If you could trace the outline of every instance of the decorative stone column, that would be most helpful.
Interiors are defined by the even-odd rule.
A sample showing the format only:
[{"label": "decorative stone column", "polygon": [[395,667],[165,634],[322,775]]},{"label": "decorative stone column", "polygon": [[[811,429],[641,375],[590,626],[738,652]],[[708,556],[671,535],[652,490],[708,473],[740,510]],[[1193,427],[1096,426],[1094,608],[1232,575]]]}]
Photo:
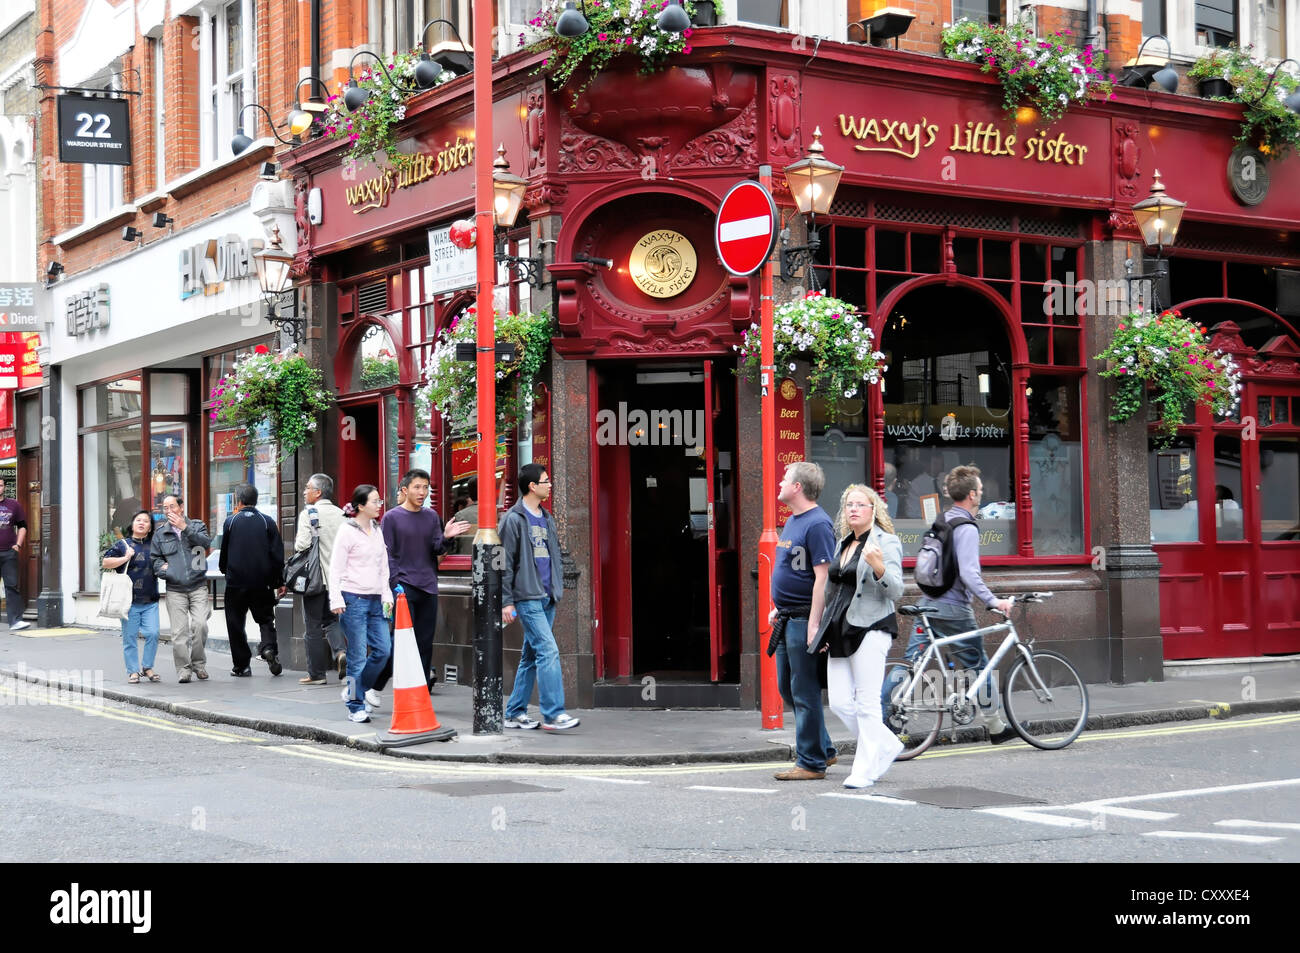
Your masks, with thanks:
[{"label": "decorative stone column", "polygon": [[[1105,580],[1108,604],[1110,680],[1119,684],[1163,679],[1163,648],[1159,625],[1159,558],[1151,546],[1148,479],[1148,440],[1145,414],[1120,424],[1109,421],[1113,382],[1096,376],[1106,365],[1092,357],[1105,349],[1127,309],[1117,303],[1107,307],[1099,300],[1096,315],[1086,319],[1085,340],[1091,397],[1087,410],[1090,439],[1089,478],[1091,489],[1090,519],[1095,567]],[[1094,281],[1122,282],[1125,275],[1126,243],[1122,241],[1092,242],[1086,248],[1086,274]]]}]

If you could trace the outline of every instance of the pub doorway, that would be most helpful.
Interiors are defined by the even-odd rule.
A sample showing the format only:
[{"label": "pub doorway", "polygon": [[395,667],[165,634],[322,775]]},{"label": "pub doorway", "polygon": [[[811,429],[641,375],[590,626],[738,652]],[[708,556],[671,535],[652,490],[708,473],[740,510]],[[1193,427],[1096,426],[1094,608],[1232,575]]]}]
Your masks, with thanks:
[{"label": "pub doorway", "polygon": [[[594,369],[593,447],[599,570],[600,672],[606,682],[653,680],[705,686],[738,681],[738,581],[734,497],[735,377],[709,361],[665,364],[610,364]],[[699,703],[709,704],[707,691]]]}]

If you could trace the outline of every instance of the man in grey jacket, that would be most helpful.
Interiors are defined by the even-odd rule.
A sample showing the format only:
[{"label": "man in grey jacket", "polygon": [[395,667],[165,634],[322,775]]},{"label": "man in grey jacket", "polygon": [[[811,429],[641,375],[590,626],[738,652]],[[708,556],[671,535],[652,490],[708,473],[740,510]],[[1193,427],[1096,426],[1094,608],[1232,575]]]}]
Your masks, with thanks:
[{"label": "man in grey jacket", "polygon": [[211,545],[210,533],[202,521],[188,519],[184,514],[182,498],[169,494],[163,498],[163,510],[168,524],[155,530],[151,550],[151,562],[155,576],[167,582],[165,599],[172,635],[173,657],[179,683],[189,683],[195,675],[201,680],[207,679],[205,646],[210,607],[206,576],[208,550]]},{"label": "man in grey jacket", "polygon": [[[337,616],[328,610],[328,587],[319,593],[303,596],[303,609],[306,628],[304,635],[308,673],[299,682],[305,685],[325,685],[327,670],[338,668],[340,682],[346,678],[346,644]],[[312,540],[312,518],[316,519],[319,536],[319,551],[322,580],[327,581],[335,540],[344,519],[342,511],[333,501],[334,480],[326,474],[316,472],[308,479],[303,495],[305,506],[298,516],[294,552],[303,552],[310,548]]]},{"label": "man in grey jacket", "polygon": [[[1010,613],[1013,600],[996,598],[982,578],[979,551],[979,528],[967,523],[954,528],[950,538],[959,571],[957,580],[948,591],[928,602],[941,610],[929,616],[930,625],[938,638],[977,629],[977,624],[971,604],[976,597],[988,608]],[[944,477],[944,488],[955,504],[943,514],[947,521],[957,518],[974,519],[981,505],[983,488],[979,468],[972,466],[957,466]],[[948,645],[948,654],[959,670],[965,669],[968,685],[988,663],[982,637],[974,637]],[[1014,733],[1001,718],[998,698],[990,681],[991,705],[981,709],[991,742],[996,744],[1014,737]],[[911,659],[922,650],[923,637],[913,633],[906,656]]]},{"label": "man in grey jacket", "polygon": [[[560,660],[552,628],[563,581],[560,543],[554,517],[540,505],[551,496],[551,481],[544,467],[532,462],[521,468],[518,479],[519,502],[507,512],[500,529],[504,562],[502,619],[505,626],[519,617],[524,629],[524,642],[512,692],[504,710],[506,728],[560,731],[576,727],[580,720],[565,713]],[[543,723],[539,723],[526,714],[533,689],[536,680]]]}]

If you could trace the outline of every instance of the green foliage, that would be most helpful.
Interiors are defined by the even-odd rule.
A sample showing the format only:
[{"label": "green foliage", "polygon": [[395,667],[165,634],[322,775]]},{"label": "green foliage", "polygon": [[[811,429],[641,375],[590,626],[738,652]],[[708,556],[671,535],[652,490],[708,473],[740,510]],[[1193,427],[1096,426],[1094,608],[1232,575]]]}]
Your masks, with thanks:
[{"label": "green foliage", "polygon": [[1229,415],[1239,403],[1240,376],[1232,357],[1210,349],[1203,328],[1182,317],[1176,309],[1156,315],[1132,313],[1120,324],[1109,346],[1096,359],[1111,362],[1099,375],[1117,380],[1112,399],[1111,421],[1127,421],[1140,410],[1144,393],[1148,393],[1159,415],[1158,437],[1161,445],[1169,446],[1183,422],[1185,409],[1197,403],[1206,403],[1219,415]]},{"label": "green foliage", "polygon": [[[536,71],[550,77],[556,89],[565,87],[581,69],[586,68],[580,84],[572,89],[573,100],[597,74],[614,59],[624,54],[635,54],[641,59],[641,72],[649,73],[662,68],[672,54],[691,52],[689,41],[693,31],[689,28],[678,34],[661,32],[656,25],[656,17],[666,4],[666,0],[609,0],[586,4],[587,33],[575,38],[566,38],[555,34],[555,24],[563,9],[562,0],[544,0],[541,10],[528,23],[528,32],[519,34],[518,45],[547,50],[547,55]],[[688,15],[694,16],[695,3],[686,0],[684,7]]]},{"label": "green foliage", "polygon": [[[861,324],[852,305],[814,290],[801,299],[776,306],[774,317],[774,355],[778,375],[795,370],[798,359],[810,362],[807,392],[809,397],[822,396],[831,418],[838,414],[838,400],[855,396],[865,380],[869,386],[879,383],[886,369],[883,352],[873,349],[873,332]],[[737,373],[752,380],[758,376],[761,364],[761,329],[756,323],[743,333],[741,344],[732,347],[739,352],[740,362]]]},{"label": "green foliage", "polygon": [[[396,151],[396,127],[405,117],[407,102],[412,94],[398,88],[414,89],[414,70],[420,50],[391,54],[385,63],[397,87],[372,60],[368,69],[358,65],[355,76],[358,86],[368,92],[368,101],[351,114],[346,109],[342,93],[328,97],[327,111],[320,121],[326,135],[349,142],[349,159],[358,164],[375,159],[381,153],[385,155],[390,165],[399,170],[412,161],[412,156]],[[445,70],[437,77],[436,86],[456,78],[454,73]]]},{"label": "green foliage", "polygon": [[266,442],[279,445],[281,463],[307,443],[317,428],[317,416],[329,408],[333,398],[323,389],[321,372],[310,365],[303,355],[289,351],[273,354],[263,345],[258,345],[254,352],[238,359],[231,371],[217,385],[210,396],[216,403],[211,412],[211,420],[243,429],[250,437],[248,444],[250,453],[260,428],[267,427]]},{"label": "green foliage", "polygon": [[1285,100],[1300,87],[1300,80],[1283,69],[1279,68],[1270,88],[1269,79],[1273,71],[1253,56],[1253,46],[1239,47],[1233,44],[1226,50],[1217,50],[1200,57],[1187,74],[1197,81],[1220,78],[1226,80],[1232,87],[1231,95],[1211,99],[1242,104],[1244,111],[1243,122],[1236,140],[1243,145],[1258,146],[1263,153],[1281,159],[1300,144],[1300,115],[1291,112],[1285,105]]},{"label": "green foliage", "polygon": [[[477,428],[477,382],[475,361],[457,361],[455,355],[456,343],[476,341],[476,316],[472,307],[448,328],[439,334],[425,369],[425,381],[414,393],[417,421],[427,427],[435,408],[453,433],[474,433]],[[551,319],[545,312],[538,314],[495,314],[495,337],[498,342],[513,342],[516,349],[516,360],[508,363],[498,361],[496,365],[496,402],[498,434],[513,428],[532,412],[534,386],[549,356],[553,331]]]},{"label": "green foliage", "polygon": [[1069,30],[1054,32],[1042,38],[1035,36],[1025,24],[1017,22],[1005,27],[973,22],[963,18],[942,31],[943,54],[950,59],[980,63],[982,72],[996,72],[1004,92],[1004,109],[1010,118],[1023,106],[1030,106],[1038,111],[1044,124],[1054,122],[1073,104],[1086,102],[1090,97],[1113,98],[1114,76],[1104,70],[1106,51],[1087,45],[1077,50]]},{"label": "green foliage", "polygon": [[363,357],[360,384],[362,389],[380,388],[398,384],[400,380],[400,370],[396,358],[374,357]]}]

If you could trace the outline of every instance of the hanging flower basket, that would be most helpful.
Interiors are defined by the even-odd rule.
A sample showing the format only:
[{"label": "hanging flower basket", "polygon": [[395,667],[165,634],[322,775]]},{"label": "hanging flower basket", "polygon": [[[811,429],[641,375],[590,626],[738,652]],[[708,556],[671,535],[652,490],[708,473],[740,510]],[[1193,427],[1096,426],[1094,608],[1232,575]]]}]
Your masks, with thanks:
[{"label": "hanging flower basket", "polygon": [[[774,317],[774,350],[777,373],[793,372],[800,360],[809,363],[807,391],[809,397],[820,396],[826,403],[828,415],[838,414],[839,401],[857,396],[863,387],[879,384],[887,368],[883,363],[884,353],[874,349],[872,332],[859,321],[856,309],[851,304],[812,290],[804,298],[777,306]],[[756,323],[743,333],[741,344],[733,346],[741,358],[737,373],[748,379],[758,378],[761,361],[761,329]]]},{"label": "hanging flower basket", "polygon": [[1205,329],[1182,317],[1179,311],[1165,311],[1158,315],[1131,313],[1120,323],[1110,344],[1096,359],[1108,361],[1110,365],[1099,375],[1116,379],[1117,383],[1112,396],[1112,421],[1125,422],[1139,412],[1144,394],[1148,394],[1159,414],[1158,441],[1163,446],[1171,445],[1188,406],[1204,403],[1220,416],[1231,414],[1239,404],[1240,374],[1230,355],[1209,349]]},{"label": "hanging flower basket", "polygon": [[[1255,58],[1253,46],[1238,47],[1234,44],[1223,50],[1214,50],[1198,59],[1189,70],[1188,76],[1199,83],[1203,96],[1240,104],[1243,108],[1243,121],[1236,140],[1240,144],[1258,148],[1271,158],[1281,158],[1300,145],[1300,117],[1286,106],[1286,102],[1300,87],[1300,81],[1283,67],[1273,77],[1273,69]],[[1212,92],[1206,88],[1211,84],[1216,88]]]},{"label": "hanging flower basket", "polygon": [[1036,110],[1045,124],[1055,121],[1073,105],[1085,103],[1091,98],[1113,99],[1114,75],[1104,70],[1106,51],[1087,45],[1078,49],[1069,29],[1038,37],[1024,24],[1019,22],[1004,26],[977,23],[963,18],[943,30],[942,39],[944,55],[950,59],[979,63],[983,73],[996,72],[1004,91],[1004,109],[1010,118],[1026,105]]},{"label": "hanging flower basket", "polygon": [[[213,389],[210,399],[216,402],[209,415],[213,421],[242,429],[249,435],[248,452],[259,442],[279,446],[278,462],[282,462],[310,441],[317,427],[317,417],[328,409],[334,399],[324,390],[321,372],[310,365],[304,356],[290,349],[274,354],[264,345],[258,345],[253,352],[238,359],[231,370]],[[266,433],[265,439],[257,439],[258,433]]]},{"label": "hanging flower basket", "polygon": [[[476,342],[476,317],[474,307],[438,335],[425,369],[425,380],[414,393],[417,422],[422,427],[430,427],[433,410],[437,411],[453,434],[475,433],[477,429],[477,382],[475,361],[457,361],[455,352],[457,343]],[[496,365],[496,401],[498,433],[506,433],[531,414],[535,383],[549,356],[553,327],[549,315],[527,313],[502,315],[498,312],[495,318],[495,337],[498,342],[512,342],[516,350],[515,360],[509,363],[498,361]]]},{"label": "hanging flower basket", "polygon": [[[579,74],[571,89],[574,98],[611,61],[625,54],[635,55],[641,60],[641,73],[650,73],[662,68],[673,54],[690,52],[691,28],[679,34],[660,31],[655,20],[668,0],[606,0],[584,6],[589,29],[579,37],[562,37],[555,32],[556,21],[565,8],[562,0],[543,0],[540,11],[528,22],[528,31],[518,35],[518,46],[546,50],[547,54],[536,71],[550,77],[556,89],[565,88]],[[697,5],[690,0],[684,0],[685,13],[692,17],[697,14]]]}]

